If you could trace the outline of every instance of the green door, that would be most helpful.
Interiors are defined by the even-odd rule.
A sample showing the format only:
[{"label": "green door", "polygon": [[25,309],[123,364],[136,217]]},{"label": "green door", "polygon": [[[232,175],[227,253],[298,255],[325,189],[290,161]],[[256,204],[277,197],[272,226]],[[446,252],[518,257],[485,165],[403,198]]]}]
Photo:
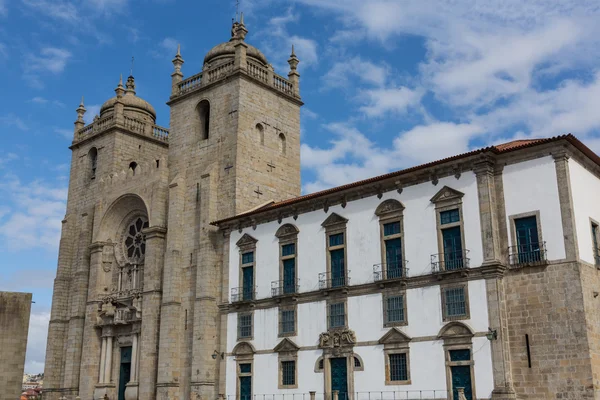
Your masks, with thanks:
[{"label": "green door", "polygon": [[240,400],[251,400],[252,395],[251,380],[251,376],[242,376],[238,379],[240,379]]},{"label": "green door", "polygon": [[345,272],[344,255],[345,249],[338,249],[330,251],[331,257],[331,287],[339,287],[345,285]]},{"label": "green door", "polygon": [[121,358],[119,379],[118,400],[125,400],[125,394],[126,384],[130,381],[131,361],[132,347],[121,347]]},{"label": "green door", "polygon": [[347,377],[347,358],[330,358],[331,374],[331,386],[332,392],[337,390],[339,392],[338,396],[339,400],[348,400]]},{"label": "green door", "polygon": [[471,375],[470,366],[452,366],[451,368],[452,378],[453,400],[458,400],[458,393],[457,388],[461,387],[465,389],[464,390],[465,396],[467,400],[472,400]]},{"label": "green door", "polygon": [[254,298],[253,267],[243,267],[243,300],[253,300]]},{"label": "green door", "polygon": [[459,226],[454,227],[442,230],[444,258],[444,266],[446,270],[454,270],[463,268],[463,257],[461,235],[461,231]]},{"label": "green door", "polygon": [[283,278],[284,294],[296,293],[295,274],[295,258],[291,258],[293,259],[288,259],[284,260],[283,265]]},{"label": "green door", "polygon": [[518,253],[519,261],[520,263],[540,261],[541,259],[540,246],[538,236],[536,216],[521,218],[515,220],[515,227],[517,239]]},{"label": "green door", "polygon": [[400,237],[395,239],[390,239],[385,241],[386,257],[386,275],[387,279],[399,278],[402,277],[402,260],[401,241]]}]

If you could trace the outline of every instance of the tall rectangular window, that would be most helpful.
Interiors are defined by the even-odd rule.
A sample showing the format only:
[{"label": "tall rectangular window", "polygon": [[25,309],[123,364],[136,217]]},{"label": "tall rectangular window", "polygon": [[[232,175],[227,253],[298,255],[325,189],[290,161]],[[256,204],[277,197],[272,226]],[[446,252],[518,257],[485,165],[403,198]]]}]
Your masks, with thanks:
[{"label": "tall rectangular window", "polygon": [[329,328],[336,328],[345,326],[345,305],[344,301],[339,303],[331,303],[329,306]]},{"label": "tall rectangular window", "polygon": [[541,261],[542,257],[540,243],[538,235],[537,219],[536,216],[531,216],[527,217],[514,219],[517,247],[518,259],[519,263],[525,263]]},{"label": "tall rectangular window", "polygon": [[402,243],[400,225],[399,221],[383,224],[384,236],[385,258],[385,275],[387,279],[399,278],[403,276],[403,266]]},{"label": "tall rectangular window", "polygon": [[346,283],[345,258],[344,233],[338,233],[329,236],[329,251],[330,255],[331,277],[331,287],[337,287],[344,286]]},{"label": "tall rectangular window", "polygon": [[287,310],[285,309],[280,311],[280,334],[284,335],[287,334],[292,334],[296,331],[295,324],[295,310],[293,309]]},{"label": "tall rectangular window", "polygon": [[296,361],[281,361],[282,385],[285,386],[291,386],[296,384]]},{"label": "tall rectangular window", "polygon": [[396,324],[405,322],[404,297],[404,295],[399,295],[397,296],[391,296],[385,297],[385,325],[391,326]]},{"label": "tall rectangular window", "polygon": [[296,247],[295,243],[289,243],[281,246],[281,254],[283,266],[283,293],[285,294],[296,293]]},{"label": "tall rectangular window", "polygon": [[408,379],[407,353],[393,353],[388,355],[389,359],[389,377],[391,382],[405,381],[409,380]]},{"label": "tall rectangular window", "polygon": [[[444,270],[451,270],[460,269],[464,267],[463,260],[462,237],[460,222],[460,214],[458,209],[454,209],[452,210],[444,211],[440,212],[440,220],[442,237],[444,266]],[[454,226],[445,227],[443,226],[453,224]]]},{"label": "tall rectangular window", "polygon": [[592,235],[593,250],[594,260],[596,265],[600,265],[600,260],[599,235],[599,228],[597,223],[593,222],[591,223]]},{"label": "tall rectangular window", "polygon": [[458,317],[462,317],[467,315],[467,306],[465,292],[465,288],[461,286],[462,287],[456,287],[448,288],[444,289],[445,311],[445,316],[448,318]]},{"label": "tall rectangular window", "polygon": [[242,300],[254,300],[254,252],[250,251],[242,254]]},{"label": "tall rectangular window", "polygon": [[238,339],[251,338],[252,336],[252,313],[238,313]]}]

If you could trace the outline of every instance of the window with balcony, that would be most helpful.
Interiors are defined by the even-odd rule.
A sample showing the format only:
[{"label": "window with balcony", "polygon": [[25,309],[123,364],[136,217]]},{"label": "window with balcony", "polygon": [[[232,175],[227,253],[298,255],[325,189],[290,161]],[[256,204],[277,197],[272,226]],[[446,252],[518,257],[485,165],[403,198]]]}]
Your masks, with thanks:
[{"label": "window with balcony", "polygon": [[299,231],[293,224],[285,224],[279,228],[275,235],[279,240],[279,280],[273,281],[271,285],[272,291],[272,296],[279,296],[293,294],[298,292],[297,265],[297,251],[298,243],[297,238]]},{"label": "window with balcony", "polygon": [[431,256],[432,272],[437,272],[459,270],[469,267],[469,259],[465,256],[469,251],[465,249],[463,212],[462,205],[462,198],[464,194],[454,189],[444,186],[430,201],[435,204],[437,229],[438,235],[438,253]]},{"label": "window with balcony", "polygon": [[399,201],[393,199],[389,199],[380,204],[374,213],[379,217],[380,224],[381,246],[381,253],[382,255],[381,264],[374,265],[374,276],[375,280],[380,280],[401,278],[407,276],[406,262],[403,257],[403,232],[402,225],[403,219],[402,215],[404,207]]},{"label": "window with balcony", "polygon": [[541,238],[541,229],[539,215],[539,210],[534,212],[519,214],[510,217],[512,227],[511,232],[513,244],[509,249],[509,261],[512,266],[521,266],[529,264],[538,264],[546,261],[545,245]]},{"label": "window with balcony", "polygon": [[346,242],[347,244],[346,229],[347,220],[337,214],[333,213],[321,224],[325,228],[327,255],[327,272],[319,274],[320,289],[342,287],[348,285],[348,272],[346,267],[347,263],[346,256]]},{"label": "window with balcony", "polygon": [[240,251],[239,266],[239,283],[240,287],[232,288],[231,298],[232,302],[248,301],[255,300],[256,295],[255,276],[256,254],[256,246],[257,240],[245,233],[240,240],[236,243]]}]

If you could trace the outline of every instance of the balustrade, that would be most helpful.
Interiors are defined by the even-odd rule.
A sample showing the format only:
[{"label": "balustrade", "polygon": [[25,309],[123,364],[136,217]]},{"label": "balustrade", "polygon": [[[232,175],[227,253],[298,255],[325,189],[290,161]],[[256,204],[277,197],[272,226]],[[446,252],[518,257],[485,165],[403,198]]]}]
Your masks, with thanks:
[{"label": "balustrade", "polygon": [[192,90],[201,85],[202,81],[202,72],[184,80],[178,84],[179,93],[180,95]]},{"label": "balustrade", "polygon": [[257,64],[249,61],[247,64],[247,71],[249,75],[254,77],[257,79],[266,83],[268,83],[268,71],[264,68]]}]

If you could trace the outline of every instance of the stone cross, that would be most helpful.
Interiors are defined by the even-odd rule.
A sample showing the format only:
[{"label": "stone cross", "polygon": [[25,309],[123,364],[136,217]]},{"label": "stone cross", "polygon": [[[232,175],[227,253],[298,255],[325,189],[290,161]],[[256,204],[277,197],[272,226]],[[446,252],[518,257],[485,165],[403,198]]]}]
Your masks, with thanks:
[{"label": "stone cross", "polygon": [[257,194],[257,198],[261,198],[259,197],[263,194],[260,190],[260,187],[256,187],[258,188],[253,192]]},{"label": "stone cross", "polygon": [[229,170],[234,167],[231,165],[229,165],[224,168],[227,172],[229,175]]},{"label": "stone cross", "polygon": [[268,162],[267,161],[267,166],[269,169],[268,173],[269,172],[273,172],[273,169],[277,168],[276,167],[273,163],[272,161]]}]

